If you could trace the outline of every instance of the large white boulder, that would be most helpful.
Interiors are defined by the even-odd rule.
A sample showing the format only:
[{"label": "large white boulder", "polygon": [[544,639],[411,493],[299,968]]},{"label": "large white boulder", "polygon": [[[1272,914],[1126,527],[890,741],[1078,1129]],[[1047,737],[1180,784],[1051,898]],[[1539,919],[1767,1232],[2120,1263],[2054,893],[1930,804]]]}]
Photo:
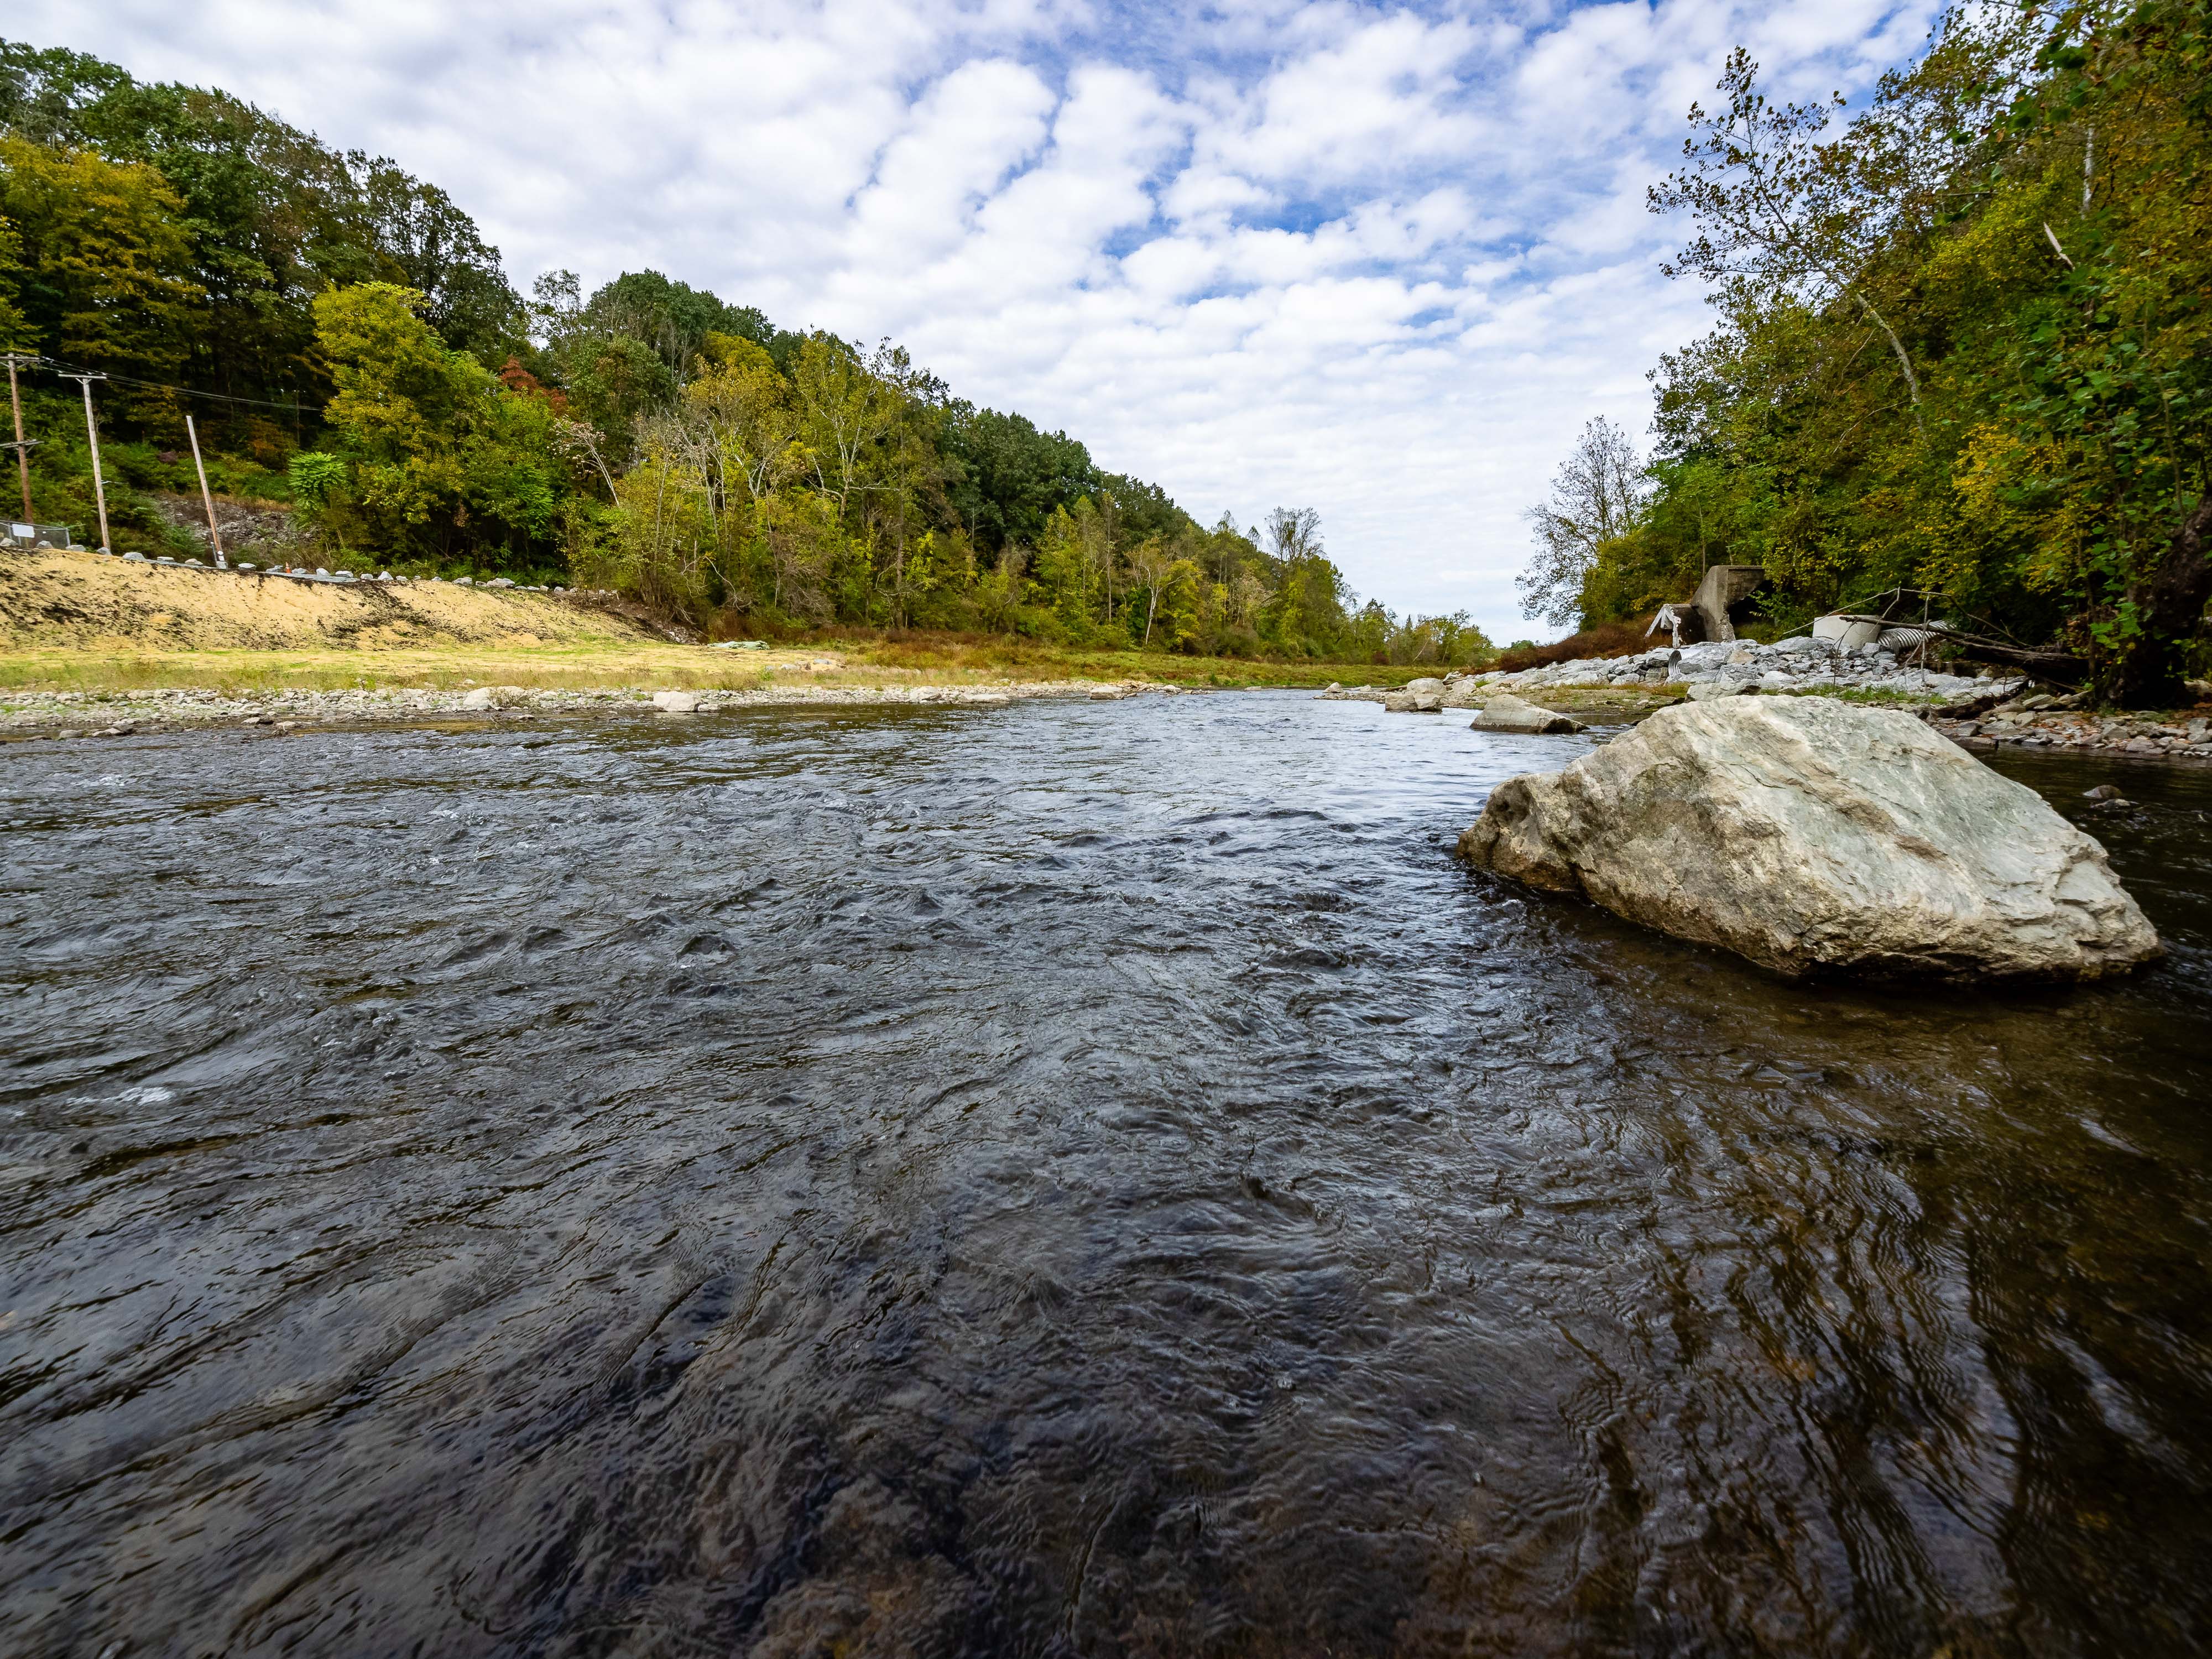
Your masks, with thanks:
[{"label": "large white boulder", "polygon": [[1887,973],[2091,978],[2128,970],[2160,952],[2155,933],[2111,871],[2101,845],[2057,815],[2033,791],[2002,776],[1907,714],[1820,698],[1733,697],[1671,706],[1557,773],[1516,776],[1498,787],[1458,849],[1476,864],[1541,888],[1583,894],[1626,918],[1686,939],[1721,945],[1787,975],[1830,969]]}]

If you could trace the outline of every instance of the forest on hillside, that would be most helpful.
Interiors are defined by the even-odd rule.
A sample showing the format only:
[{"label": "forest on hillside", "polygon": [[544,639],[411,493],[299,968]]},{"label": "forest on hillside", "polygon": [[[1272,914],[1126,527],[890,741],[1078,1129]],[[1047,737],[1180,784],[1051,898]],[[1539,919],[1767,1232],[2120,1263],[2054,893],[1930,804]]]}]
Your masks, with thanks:
[{"label": "forest on hillside", "polygon": [[95,371],[110,520],[118,547],[198,551],[195,533],[161,501],[195,489],[184,417],[194,415],[217,491],[288,507],[324,563],[416,573],[495,574],[613,588],[718,632],[777,632],[832,624],[995,631],[1056,641],[1237,655],[1462,664],[1487,659],[1491,646],[1465,617],[1403,617],[1352,595],[1310,509],[1279,508],[1256,526],[1200,523],[1153,483],[1102,469],[1079,441],[961,398],[900,349],[793,328],[652,270],[627,272],[591,291],[558,270],[518,294],[471,218],[445,192],[384,159],[337,149],[223,91],[144,82],[88,55],[0,40],[0,346],[39,360],[24,378],[37,518],[88,530],[94,515],[92,465],[72,370]]},{"label": "forest on hillside", "polygon": [[2182,699],[2181,678],[2212,671],[2204,621],[2212,581],[2212,6],[2204,0],[2151,0],[2143,4],[1982,5],[1952,11],[1917,60],[1885,77],[1866,109],[1770,102],[1743,52],[1731,58],[1713,109],[1693,108],[1680,168],[1650,192],[1652,209],[1686,222],[1689,239],[1669,273],[1708,283],[1718,319],[1707,336],[1657,365],[1651,454],[1611,422],[1594,422],[1534,520],[1538,555],[1522,580],[1527,612],[1560,626],[1622,621],[1690,594],[1710,563],[1761,564],[1771,580],[1767,619],[1778,629],[1903,588],[1929,593],[1937,613],[2085,659],[2102,695],[2142,706]]}]

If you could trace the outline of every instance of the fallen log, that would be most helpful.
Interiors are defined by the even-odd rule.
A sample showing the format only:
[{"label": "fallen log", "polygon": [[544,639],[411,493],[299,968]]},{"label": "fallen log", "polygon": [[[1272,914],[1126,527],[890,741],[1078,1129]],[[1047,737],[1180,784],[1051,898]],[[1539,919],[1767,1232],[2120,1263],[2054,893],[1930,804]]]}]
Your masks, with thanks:
[{"label": "fallen log", "polygon": [[[2085,683],[2092,669],[2087,661],[2069,653],[2023,647],[1966,632],[1939,623],[1921,624],[1926,634],[1925,647],[1941,649],[1945,654],[2008,668],[2055,684],[2075,687]],[[1895,622],[1873,613],[1838,613],[1844,621],[1867,623],[1886,629],[1912,628],[1912,624]]]},{"label": "fallen log", "polygon": [[2069,688],[2082,685],[2091,671],[2088,662],[2066,653],[2025,648],[1948,631],[1939,636],[1943,647],[1953,655],[1998,666],[2009,667],[2036,678]]}]

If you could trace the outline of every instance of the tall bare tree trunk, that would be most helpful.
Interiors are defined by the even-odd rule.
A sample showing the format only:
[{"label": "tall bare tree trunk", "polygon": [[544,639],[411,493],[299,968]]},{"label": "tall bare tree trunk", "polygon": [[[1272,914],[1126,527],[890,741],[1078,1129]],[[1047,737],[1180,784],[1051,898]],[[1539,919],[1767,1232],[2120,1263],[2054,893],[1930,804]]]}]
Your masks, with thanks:
[{"label": "tall bare tree trunk", "polygon": [[1911,410],[1917,434],[1924,439],[1924,425],[1922,416],[1919,384],[1907,352],[1899,337],[1863,293],[1853,289],[1853,297],[1857,299],[1864,312],[1887,337],[1899,362],[1907,385]]}]

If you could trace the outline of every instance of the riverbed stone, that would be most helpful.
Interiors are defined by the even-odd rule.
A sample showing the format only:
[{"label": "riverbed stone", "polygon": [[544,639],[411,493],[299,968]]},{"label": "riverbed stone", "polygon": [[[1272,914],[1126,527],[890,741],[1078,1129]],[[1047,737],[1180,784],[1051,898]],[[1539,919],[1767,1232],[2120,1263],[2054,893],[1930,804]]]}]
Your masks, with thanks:
[{"label": "riverbed stone", "polygon": [[1458,848],[1474,864],[1543,889],[1583,894],[1620,915],[1680,937],[1721,946],[1792,977],[1817,970],[2086,979],[2125,971],[2160,953],[2154,931],[2111,871],[2102,846],[2053,811],[2033,790],[1998,775],[1909,714],[1820,698],[1744,697],[1674,705],[1557,773],[1515,776],[1499,786]]},{"label": "riverbed stone", "polygon": [[653,706],[663,712],[675,714],[694,714],[700,711],[702,705],[701,695],[694,691],[669,690],[654,692],[653,698]]},{"label": "riverbed stone", "polygon": [[1471,724],[1471,728],[1478,731],[1523,733],[1570,733],[1583,729],[1582,723],[1566,715],[1508,693],[1492,696]]},{"label": "riverbed stone", "polygon": [[1437,680],[1418,681],[1387,694],[1382,701],[1385,712],[1437,713],[1443,709],[1444,699],[1443,683]]}]

